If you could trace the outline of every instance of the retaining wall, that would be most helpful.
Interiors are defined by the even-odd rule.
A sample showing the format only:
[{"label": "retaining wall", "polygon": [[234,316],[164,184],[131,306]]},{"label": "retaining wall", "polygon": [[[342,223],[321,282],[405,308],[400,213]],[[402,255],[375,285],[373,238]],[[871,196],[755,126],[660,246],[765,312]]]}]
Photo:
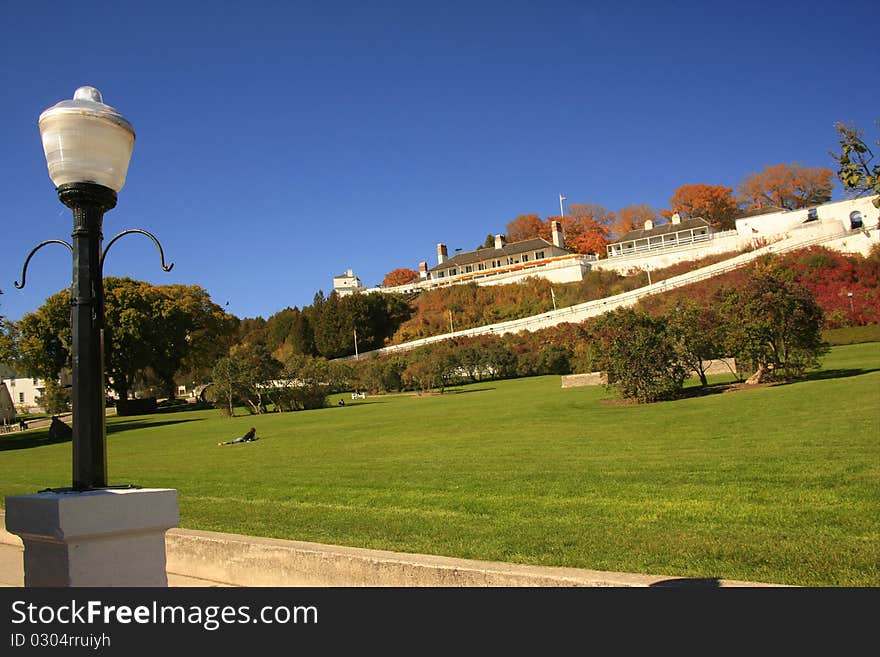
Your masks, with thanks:
[{"label": "retaining wall", "polygon": [[[166,555],[169,586],[319,587],[637,587],[693,584],[727,587],[762,587],[775,585],[727,580],[694,580],[662,576],[600,571],[575,568],[546,567],[346,547],[296,541],[173,528],[166,533]],[[0,511],[0,545],[21,547],[20,538],[5,531],[5,515]],[[1,584],[20,586],[18,580]],[[0,552],[0,559],[11,550],[5,549]]]}]

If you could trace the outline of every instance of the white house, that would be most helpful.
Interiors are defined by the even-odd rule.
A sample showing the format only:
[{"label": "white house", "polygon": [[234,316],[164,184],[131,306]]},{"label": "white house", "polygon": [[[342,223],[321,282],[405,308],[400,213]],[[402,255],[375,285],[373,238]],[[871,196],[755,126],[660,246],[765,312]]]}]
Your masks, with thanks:
[{"label": "white house", "polygon": [[675,213],[668,223],[657,225],[651,220],[646,221],[643,228],[630,231],[614,241],[609,243],[606,248],[608,258],[624,256],[660,249],[692,244],[707,241],[715,231],[707,220],[700,218],[693,218],[682,221],[679,214]]},{"label": "white house", "polygon": [[508,244],[504,235],[495,235],[494,247],[480,248],[474,251],[459,253],[450,258],[445,244],[437,244],[438,264],[428,270],[425,266],[420,267],[421,285],[423,289],[443,285],[474,282],[480,285],[486,285],[510,283],[531,276],[537,276],[557,282],[570,282],[582,280],[584,274],[589,268],[590,257],[579,254],[565,247],[563,232],[559,222],[551,221],[552,243],[539,237]]},{"label": "white house", "polygon": [[19,413],[28,413],[36,411],[40,409],[36,400],[44,395],[45,391],[45,384],[42,379],[36,378],[9,376],[4,376],[0,378],[0,384],[4,384],[12,401]]}]

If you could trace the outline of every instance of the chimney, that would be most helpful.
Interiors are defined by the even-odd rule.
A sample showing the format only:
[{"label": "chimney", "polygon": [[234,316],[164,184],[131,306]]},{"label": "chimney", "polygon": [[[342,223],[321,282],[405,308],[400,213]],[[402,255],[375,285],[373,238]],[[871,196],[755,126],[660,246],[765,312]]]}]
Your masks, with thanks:
[{"label": "chimney", "polygon": [[671,222],[673,225],[682,223],[681,222],[681,218],[679,213],[674,213],[671,218]]},{"label": "chimney", "polygon": [[437,250],[438,264],[443,264],[447,259],[448,255],[447,246],[441,243],[437,245]]},{"label": "chimney", "polygon": [[644,222],[644,229],[645,231],[649,231],[653,229],[654,225],[652,220],[650,219],[649,219]]},{"label": "chimney", "polygon": [[427,262],[423,261],[419,263],[419,279],[423,279],[427,278],[427,272],[428,268],[427,266]]},{"label": "chimney", "polygon": [[560,222],[553,220],[551,222],[551,226],[552,242],[556,247],[564,249],[565,248],[565,244],[563,232]]},{"label": "chimney", "polygon": [[505,246],[506,242],[505,236],[503,234],[495,235],[495,249],[501,249]]}]

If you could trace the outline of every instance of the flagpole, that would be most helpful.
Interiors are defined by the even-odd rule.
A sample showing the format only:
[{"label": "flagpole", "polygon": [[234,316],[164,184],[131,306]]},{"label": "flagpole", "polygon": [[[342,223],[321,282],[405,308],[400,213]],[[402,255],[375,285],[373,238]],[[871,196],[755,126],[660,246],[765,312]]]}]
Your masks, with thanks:
[{"label": "flagpole", "polygon": [[355,355],[356,360],[358,360],[359,359],[357,342],[357,337],[356,326],[353,330],[354,339]]},{"label": "flagpole", "polygon": [[560,209],[560,216],[564,217],[563,199],[564,200],[566,200],[566,196],[565,198],[562,194],[559,195]]}]

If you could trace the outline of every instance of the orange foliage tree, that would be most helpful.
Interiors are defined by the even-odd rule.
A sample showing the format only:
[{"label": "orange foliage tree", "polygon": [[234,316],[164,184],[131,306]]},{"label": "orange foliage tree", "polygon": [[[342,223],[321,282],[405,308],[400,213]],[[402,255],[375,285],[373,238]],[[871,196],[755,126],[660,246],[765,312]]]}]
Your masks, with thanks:
[{"label": "orange foliage tree", "polygon": [[670,210],[661,212],[662,216],[668,217],[677,212],[683,219],[702,218],[708,221],[717,229],[733,229],[735,219],[740,211],[739,205],[734,197],[732,188],[718,185],[694,184],[687,184],[679,187],[670,200]]},{"label": "orange foliage tree", "polygon": [[382,287],[391,287],[405,284],[418,279],[419,275],[417,271],[406,268],[399,268],[387,273],[382,282]]},{"label": "orange foliage tree", "polygon": [[762,172],[751,174],[742,180],[738,188],[741,203],[748,209],[754,209],[774,206],[787,209],[797,209],[828,202],[831,198],[831,192],[834,184],[832,171],[823,167],[812,167],[808,168],[796,163],[784,164],[766,166]]},{"label": "orange foliage tree", "polygon": [[549,240],[550,234],[549,223],[544,221],[537,214],[525,214],[519,216],[506,225],[506,239],[511,242],[516,242],[539,237]]},{"label": "orange foliage tree", "polygon": [[638,204],[624,207],[617,212],[616,219],[612,224],[610,228],[611,235],[618,238],[631,231],[643,228],[645,221],[650,220],[656,222],[658,217],[655,209],[645,204]]},{"label": "orange foliage tree", "polygon": [[552,217],[547,220],[548,225],[553,220],[559,221],[563,228],[566,247],[584,254],[604,254],[610,235],[610,229],[616,219],[615,213],[594,202],[584,204],[572,204],[569,208],[570,214],[562,217]]}]

